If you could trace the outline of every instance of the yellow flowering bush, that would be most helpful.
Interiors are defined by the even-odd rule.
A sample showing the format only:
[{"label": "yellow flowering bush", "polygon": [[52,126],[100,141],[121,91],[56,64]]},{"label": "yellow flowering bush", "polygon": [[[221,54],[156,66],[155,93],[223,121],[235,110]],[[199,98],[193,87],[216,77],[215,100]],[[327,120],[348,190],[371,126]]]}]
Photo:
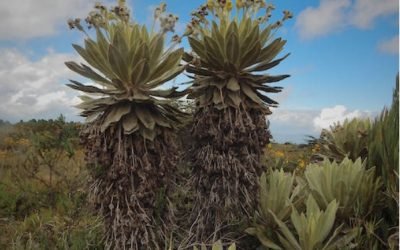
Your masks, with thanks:
[{"label": "yellow flowering bush", "polygon": [[299,159],[297,163],[298,163],[297,168],[301,170],[304,170],[306,166],[307,165],[305,160],[303,159]]},{"label": "yellow flowering bush", "polygon": [[312,149],[312,153],[316,153],[320,151],[320,145],[319,144],[315,144]]},{"label": "yellow flowering bush", "polygon": [[26,147],[30,146],[31,144],[29,140],[30,139],[23,138],[19,139],[16,143],[18,145]]},{"label": "yellow flowering bush", "polygon": [[0,150],[0,160],[5,160],[3,159],[7,158],[8,155],[8,151],[4,150]]},{"label": "yellow flowering bush", "polygon": [[6,137],[5,137],[3,142],[4,146],[10,148],[15,146],[16,145],[16,141],[14,140],[15,139],[9,136],[8,136]]},{"label": "yellow flowering bush", "polygon": [[275,150],[277,151],[273,151],[274,156],[280,158],[284,158],[285,157],[285,153],[284,152],[280,150]]},{"label": "yellow flowering bush", "polygon": [[243,8],[244,7],[244,3],[243,0],[236,0],[236,8],[239,9]]}]

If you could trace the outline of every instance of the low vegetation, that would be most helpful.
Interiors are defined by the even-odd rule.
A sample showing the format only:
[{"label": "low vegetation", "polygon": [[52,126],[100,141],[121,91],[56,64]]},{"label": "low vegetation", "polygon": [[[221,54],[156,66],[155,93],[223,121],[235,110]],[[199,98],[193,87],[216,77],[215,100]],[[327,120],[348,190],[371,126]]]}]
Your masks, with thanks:
[{"label": "low vegetation", "polygon": [[[73,45],[88,65],[66,62],[69,69],[91,80],[93,85],[85,85],[73,80],[68,86],[85,94],[79,107],[87,119],[84,124],[69,122],[62,116],[54,120],[34,120],[13,124],[0,120],[0,249],[198,249],[202,250],[269,249],[325,250],[336,249],[398,249],[399,235],[398,213],[399,195],[398,163],[399,147],[399,81],[397,77],[392,106],[383,110],[374,120],[356,119],[333,125],[304,145],[272,143],[265,116],[271,114],[269,108],[278,105],[265,94],[280,92],[281,88],[268,85],[284,79],[288,75],[272,76],[264,73],[287,57],[274,60],[286,42],[273,38],[272,32],[292,15],[285,10],[283,19],[271,24],[268,20],[274,7],[263,1],[236,1],[236,13],[232,1],[210,0],[193,13],[193,18],[184,35],[192,48],[191,54],[177,47],[182,37],[172,34],[172,46],[164,49],[164,41],[169,31],[173,31],[177,17],[166,13],[166,5],[162,4],[155,9],[154,16],[160,27],[148,29],[132,21],[124,0],[110,10],[98,3],[86,20],[89,29],[83,27],[79,19],[69,20],[69,26],[86,34],[84,46]],[[185,70],[193,80],[187,90],[159,88]],[[257,18],[258,10],[264,10],[267,15]],[[187,94],[190,101],[177,100]]]}]

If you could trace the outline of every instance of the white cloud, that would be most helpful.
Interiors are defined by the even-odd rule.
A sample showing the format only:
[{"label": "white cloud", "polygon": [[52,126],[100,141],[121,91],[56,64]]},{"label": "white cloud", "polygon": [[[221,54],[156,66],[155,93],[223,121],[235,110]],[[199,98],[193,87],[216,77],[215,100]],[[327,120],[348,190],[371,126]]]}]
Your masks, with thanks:
[{"label": "white cloud", "polygon": [[398,0],[357,0],[353,1],[349,0],[320,0],[320,5],[317,7],[308,7],[299,14],[295,24],[301,38],[306,39],[310,39],[328,34],[350,26],[362,29],[370,28],[378,18],[397,13],[399,4]]},{"label": "white cloud", "polygon": [[328,128],[336,123],[341,123],[347,119],[359,118],[364,117],[370,117],[372,113],[363,111],[356,110],[352,111],[348,111],[346,107],[342,105],[337,105],[331,108],[326,108],[322,109],[319,115],[313,119],[313,123],[315,131],[316,130],[326,129]]},{"label": "white cloud", "polygon": [[284,109],[278,108],[273,110],[273,114],[267,117],[270,122],[270,130],[274,140],[280,143],[288,142],[301,143],[305,143],[308,135],[309,136],[319,137],[322,129],[326,129],[338,122],[343,122],[345,119],[373,117],[377,113],[357,110],[349,111],[344,105],[337,105],[333,107],[324,108],[320,110],[300,109]]},{"label": "white cloud", "polygon": [[398,54],[399,52],[399,36],[396,36],[388,40],[384,41],[383,41],[378,45],[378,49],[382,52],[390,54]]},{"label": "white cloud", "polygon": [[63,62],[73,60],[77,61],[76,57],[70,54],[62,54],[50,53],[37,61],[33,61],[26,57],[20,52],[16,50],[2,50],[0,60],[0,98],[1,102],[0,109],[0,119],[6,119],[14,122],[21,119],[44,118],[53,118],[57,116],[61,113],[65,114],[69,119],[78,119],[77,114],[78,110],[72,107],[77,104],[76,93],[65,86],[68,78],[77,78],[77,75],[69,70]]},{"label": "white cloud", "polygon": [[384,16],[389,14],[398,13],[399,0],[356,0],[350,17],[352,24],[359,28],[367,28],[371,27],[376,19],[382,16]]},{"label": "white cloud", "polygon": [[272,109],[273,114],[272,115],[268,117],[272,123],[274,122],[284,124],[284,123],[289,124],[296,124],[297,127],[312,127],[312,121],[314,117],[318,114],[318,111],[312,110],[303,110],[285,109],[275,108],[277,109]]},{"label": "white cloud", "polygon": [[270,130],[274,140],[278,142],[283,143],[288,141],[296,143],[304,143],[307,135],[317,136],[320,134],[313,129],[313,119],[318,115],[319,111],[315,110],[295,109],[284,109],[279,108],[272,110],[273,114],[268,117],[270,124]]},{"label": "white cloud", "polygon": [[300,33],[300,36],[305,39],[313,38],[324,35],[331,32],[335,31],[345,26],[345,10],[350,6],[351,2],[350,0],[321,0],[320,4],[317,8],[309,7],[304,10],[298,15],[296,23],[296,27]]},{"label": "white cloud", "polygon": [[51,35],[56,33],[57,29],[62,25],[67,26],[66,22],[68,18],[75,17],[82,17],[86,16],[93,6],[96,0],[39,0],[13,0],[11,1],[0,1],[0,40],[25,39]]}]

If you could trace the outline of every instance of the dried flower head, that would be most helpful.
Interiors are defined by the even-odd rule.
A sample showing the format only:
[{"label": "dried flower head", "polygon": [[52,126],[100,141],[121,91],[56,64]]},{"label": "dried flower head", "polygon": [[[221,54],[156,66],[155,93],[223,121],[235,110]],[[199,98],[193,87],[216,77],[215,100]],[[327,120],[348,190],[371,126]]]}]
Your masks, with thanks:
[{"label": "dried flower head", "polygon": [[283,13],[284,15],[283,20],[285,20],[293,18],[293,14],[289,11],[288,10],[284,10]]},{"label": "dried flower head", "polygon": [[243,8],[244,7],[244,3],[243,0],[236,0],[236,8],[239,9]]},{"label": "dried flower head", "polygon": [[182,39],[182,37],[176,34],[172,37],[171,41],[175,43],[181,43]]},{"label": "dried flower head", "polygon": [[70,29],[74,29],[75,28],[74,21],[73,19],[68,19],[67,23]]}]

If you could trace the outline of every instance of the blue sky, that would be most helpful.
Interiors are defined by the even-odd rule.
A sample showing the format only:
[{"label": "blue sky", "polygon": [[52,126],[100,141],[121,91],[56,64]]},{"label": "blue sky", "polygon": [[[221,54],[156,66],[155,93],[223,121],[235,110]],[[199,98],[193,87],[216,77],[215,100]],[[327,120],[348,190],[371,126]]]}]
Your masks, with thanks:
[{"label": "blue sky", "polygon": [[[321,128],[325,128],[336,121],[341,121],[346,118],[374,116],[385,106],[390,105],[396,75],[399,70],[399,16],[397,0],[315,0],[303,1],[275,0],[271,1],[277,8],[273,14],[276,18],[280,18],[283,9],[288,9],[294,13],[294,18],[288,21],[276,35],[282,37],[288,41],[283,53],[292,54],[271,73],[291,74],[291,77],[278,84],[285,88],[283,92],[274,96],[280,103],[280,107],[276,109],[270,119],[272,133],[276,141],[283,142],[288,141],[303,142],[306,135],[318,135]],[[78,60],[77,54],[73,50],[70,43],[83,43],[83,37],[78,32],[69,30],[65,21],[70,17],[84,17],[94,4],[95,0],[15,0],[0,2],[0,118],[14,122],[35,118],[55,118],[62,112],[70,120],[79,120],[79,111],[72,106],[78,102],[77,93],[64,86],[68,79],[79,78],[64,66],[63,61]],[[204,2],[197,0],[186,1],[180,0],[167,0],[168,10],[180,16],[177,32],[182,32],[190,18],[190,12]],[[141,23],[150,23],[152,14],[151,9],[161,1],[132,0],[128,2],[132,9],[135,20]]]}]

